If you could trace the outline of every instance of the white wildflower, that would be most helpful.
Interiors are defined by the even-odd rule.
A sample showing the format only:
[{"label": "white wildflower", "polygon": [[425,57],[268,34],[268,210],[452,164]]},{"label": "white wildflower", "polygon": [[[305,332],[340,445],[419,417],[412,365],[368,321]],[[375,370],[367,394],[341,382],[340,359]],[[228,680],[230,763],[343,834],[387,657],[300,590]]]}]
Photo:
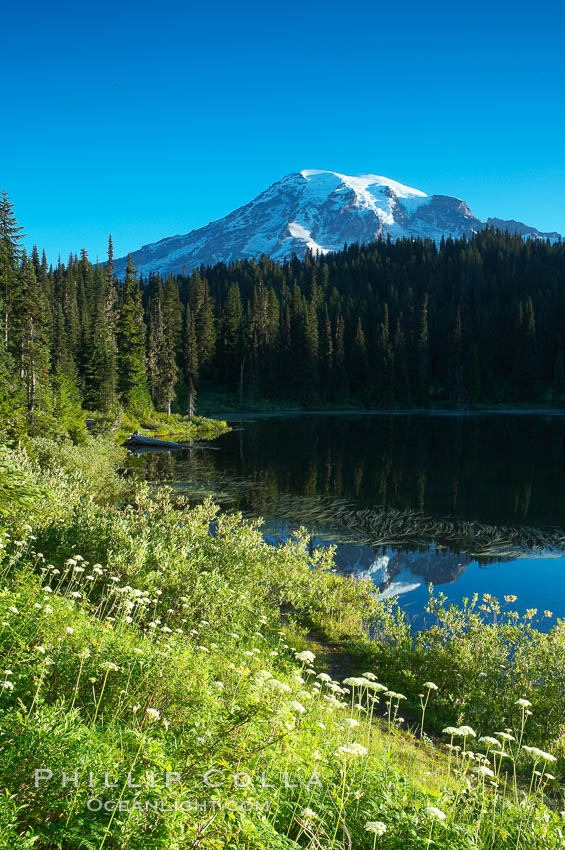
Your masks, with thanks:
[{"label": "white wildflower", "polygon": [[338,747],[335,755],[341,756],[345,756],[349,755],[356,756],[363,756],[367,755],[367,749],[360,744],[356,743],[351,743]]},{"label": "white wildflower", "polygon": [[446,815],[443,811],[436,807],[432,806],[428,804],[426,807],[425,812],[426,816],[430,818],[434,818],[442,821],[446,819]]},{"label": "white wildflower", "polygon": [[159,720],[160,718],[160,714],[158,710],[151,708],[147,708],[146,710],[146,714],[149,719],[150,722],[155,722]]},{"label": "white wildflower", "polygon": [[379,837],[385,834],[387,828],[385,823],[380,821],[368,821],[365,825],[365,830],[370,833],[374,834]]},{"label": "white wildflower", "polygon": [[304,650],[295,654],[295,658],[299,661],[306,663],[312,664],[315,659],[315,654],[308,650]]},{"label": "white wildflower", "polygon": [[493,771],[489,768],[487,766],[481,765],[482,766],[474,767],[472,770],[473,773],[479,776],[486,777],[494,777],[495,775]]}]

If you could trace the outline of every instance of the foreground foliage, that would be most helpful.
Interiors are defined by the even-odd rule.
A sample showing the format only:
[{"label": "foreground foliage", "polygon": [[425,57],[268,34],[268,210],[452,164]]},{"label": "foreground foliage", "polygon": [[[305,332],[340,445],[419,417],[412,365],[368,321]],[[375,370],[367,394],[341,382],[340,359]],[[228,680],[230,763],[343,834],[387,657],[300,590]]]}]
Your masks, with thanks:
[{"label": "foreground foliage", "polygon": [[[342,848],[555,848],[563,846],[559,760],[564,709],[559,698],[563,660],[561,624],[546,636],[509,613],[500,620],[494,599],[459,612],[433,600],[438,626],[419,636],[411,636],[395,603],[377,603],[369,584],[336,576],[328,552],[310,556],[301,537],[278,549],[265,546],[257,529],[237,516],[220,515],[210,501],[194,509],[118,474],[124,452],[108,441],[92,439],[85,447],[35,439],[27,452],[3,451],[0,473],[12,488],[2,510],[0,618],[1,685],[0,694],[0,824],[4,846],[46,848]],[[306,636],[311,628],[342,642],[359,669],[339,682],[322,669]],[[452,721],[441,741],[425,735],[446,716]]]}]

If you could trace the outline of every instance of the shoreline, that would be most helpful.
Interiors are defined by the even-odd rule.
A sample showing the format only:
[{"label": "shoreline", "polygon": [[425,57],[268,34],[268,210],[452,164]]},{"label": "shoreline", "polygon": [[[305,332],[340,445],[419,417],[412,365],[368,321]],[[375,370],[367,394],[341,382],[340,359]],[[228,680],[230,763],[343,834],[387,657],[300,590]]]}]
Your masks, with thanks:
[{"label": "shoreline", "polygon": [[481,409],[459,410],[452,408],[417,408],[367,409],[363,408],[355,409],[313,409],[291,408],[284,409],[207,412],[206,418],[226,420],[235,420],[257,418],[293,417],[306,416],[417,416],[467,418],[482,416],[504,415],[509,416],[565,416],[565,408],[517,408],[507,407],[503,408],[490,407]]}]

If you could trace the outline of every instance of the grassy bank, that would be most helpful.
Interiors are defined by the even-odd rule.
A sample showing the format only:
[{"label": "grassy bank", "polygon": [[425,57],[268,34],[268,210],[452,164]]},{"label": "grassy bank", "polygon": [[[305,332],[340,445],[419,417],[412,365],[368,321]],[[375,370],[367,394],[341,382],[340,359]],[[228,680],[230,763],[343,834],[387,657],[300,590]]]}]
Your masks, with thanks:
[{"label": "grassy bank", "polygon": [[[300,537],[277,550],[264,544],[257,529],[237,516],[220,515],[210,501],[193,510],[164,491],[151,497],[144,483],[120,475],[125,453],[111,440],[91,438],[81,447],[44,439],[31,440],[26,452],[3,450],[0,456],[0,572],[0,647],[3,677],[0,693],[0,830],[2,846],[46,848],[140,848],[356,848],[555,848],[563,846],[560,783],[564,708],[565,656],[561,625],[545,636],[535,629],[533,614],[524,621],[487,599],[458,612],[435,600],[436,626],[418,637],[411,634],[396,604],[376,601],[370,584],[335,575],[328,552],[311,557]],[[337,682],[319,660],[329,643],[357,670]],[[456,730],[440,736],[443,723]]]},{"label": "grassy bank", "polygon": [[218,418],[212,419],[201,416],[190,417],[177,414],[168,415],[154,411],[147,412],[143,415],[134,413],[130,411],[121,411],[116,414],[102,414],[95,412],[90,415],[90,423],[91,433],[113,440],[122,444],[132,432],[138,430],[149,436],[164,438],[173,437],[180,441],[212,439],[229,430],[226,422]]}]

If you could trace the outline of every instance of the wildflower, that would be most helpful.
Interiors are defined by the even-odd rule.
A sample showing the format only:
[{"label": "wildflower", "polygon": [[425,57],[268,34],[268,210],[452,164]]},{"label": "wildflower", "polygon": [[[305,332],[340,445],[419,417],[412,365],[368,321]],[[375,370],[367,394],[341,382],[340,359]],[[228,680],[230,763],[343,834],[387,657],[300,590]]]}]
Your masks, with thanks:
[{"label": "wildflower", "polygon": [[483,736],[479,738],[479,743],[482,743],[488,746],[497,747],[499,746],[499,742],[496,738],[489,736]]},{"label": "wildflower", "polygon": [[12,682],[5,680],[2,685],[3,689],[12,691],[14,686]]},{"label": "wildflower", "polygon": [[555,756],[544,751],[536,747],[528,746],[523,746],[524,750],[534,757],[535,760],[541,760],[549,762],[556,762],[557,760]]},{"label": "wildflower", "polygon": [[283,693],[287,692],[291,692],[293,690],[287,684],[283,683],[278,680],[274,678],[270,678],[265,682],[266,686],[273,690]]},{"label": "wildflower", "polygon": [[290,710],[294,713],[299,714],[303,714],[306,710],[303,705],[299,702],[295,700],[289,704],[289,706]]},{"label": "wildflower", "polygon": [[304,680],[300,675],[296,674],[291,677],[292,681],[298,684],[304,684]]},{"label": "wildflower", "polygon": [[379,837],[385,834],[387,828],[385,823],[380,821],[368,821],[365,825],[365,830],[370,833],[372,833]]},{"label": "wildflower", "polygon": [[387,696],[391,699],[404,700],[406,699],[406,696],[402,694],[392,691],[385,691],[385,696]]},{"label": "wildflower", "polygon": [[476,737],[476,734],[472,727],[465,725],[461,725],[463,726],[458,727],[455,734],[456,734],[462,737]]},{"label": "wildflower", "polygon": [[335,755],[341,756],[345,756],[349,755],[356,756],[363,756],[367,755],[367,749],[360,744],[356,743],[351,743],[338,747]]},{"label": "wildflower", "polygon": [[531,707],[532,703],[528,700],[524,698],[521,698],[515,701],[515,705],[516,705],[522,708],[527,708]]},{"label": "wildflower", "polygon": [[437,819],[442,821],[446,819],[446,815],[443,811],[436,807],[432,806],[428,804],[425,809],[425,813],[428,817]]},{"label": "wildflower", "polygon": [[547,618],[551,618],[553,616],[553,612],[549,610],[545,609],[543,613],[543,616]]},{"label": "wildflower", "polygon": [[43,609],[45,614],[49,615],[50,614],[54,611],[53,610],[50,605],[45,605],[44,609]]},{"label": "wildflower", "polygon": [[495,775],[491,769],[484,765],[480,765],[480,766],[472,768],[472,772],[479,776],[486,777],[494,777]]},{"label": "wildflower", "polygon": [[119,671],[120,668],[115,663],[108,661],[107,662],[103,662],[101,665],[101,669],[103,669],[109,671]]},{"label": "wildflower", "polygon": [[35,647],[35,651],[43,655],[45,654],[45,649],[43,646],[39,646],[39,645]]},{"label": "wildflower", "polygon": [[260,670],[255,673],[255,677],[257,680],[264,681],[268,679],[272,679],[273,677],[272,673],[268,671],[264,670]]},{"label": "wildflower", "polygon": [[324,673],[319,673],[316,678],[322,682],[328,683],[331,682],[331,678],[328,674]]},{"label": "wildflower", "polygon": [[430,690],[438,690],[438,686],[432,682],[425,682],[424,685],[424,687]]},{"label": "wildflower", "polygon": [[359,721],[353,718],[348,718],[343,721],[343,725],[348,728],[351,729],[355,728],[359,726]]},{"label": "wildflower", "polygon": [[376,681],[378,677],[374,674],[370,672],[365,672],[364,674],[363,672],[363,677],[370,680],[371,681]]},{"label": "wildflower", "polygon": [[315,659],[315,654],[308,650],[303,651],[295,654],[295,658],[299,661],[312,664]]},{"label": "wildflower", "polygon": [[40,605],[42,604],[36,603],[35,602],[34,607],[37,610],[41,610],[42,606]]},{"label": "wildflower", "polygon": [[138,712],[141,706],[139,705],[141,704],[137,704],[132,707],[132,711],[134,714]]},{"label": "wildflower", "polygon": [[495,735],[502,739],[502,740],[509,741],[515,741],[515,737],[510,734],[506,732],[495,732]]},{"label": "wildflower", "polygon": [[10,612],[16,615],[20,615],[18,614],[20,613],[16,606],[10,606],[8,609]]},{"label": "wildflower", "polygon": [[311,809],[307,807],[302,811],[301,816],[304,820],[312,820],[318,818],[318,814]]},{"label": "wildflower", "polygon": [[155,722],[159,720],[160,718],[160,714],[158,710],[151,708],[147,708],[146,710],[146,714],[149,719],[150,722]]},{"label": "wildflower", "polygon": [[362,677],[349,677],[343,680],[343,684],[353,687],[361,687],[365,684],[366,680]]},{"label": "wildflower", "polygon": [[74,634],[74,630],[73,628],[69,626],[70,627],[66,627],[66,633],[69,634]]}]

